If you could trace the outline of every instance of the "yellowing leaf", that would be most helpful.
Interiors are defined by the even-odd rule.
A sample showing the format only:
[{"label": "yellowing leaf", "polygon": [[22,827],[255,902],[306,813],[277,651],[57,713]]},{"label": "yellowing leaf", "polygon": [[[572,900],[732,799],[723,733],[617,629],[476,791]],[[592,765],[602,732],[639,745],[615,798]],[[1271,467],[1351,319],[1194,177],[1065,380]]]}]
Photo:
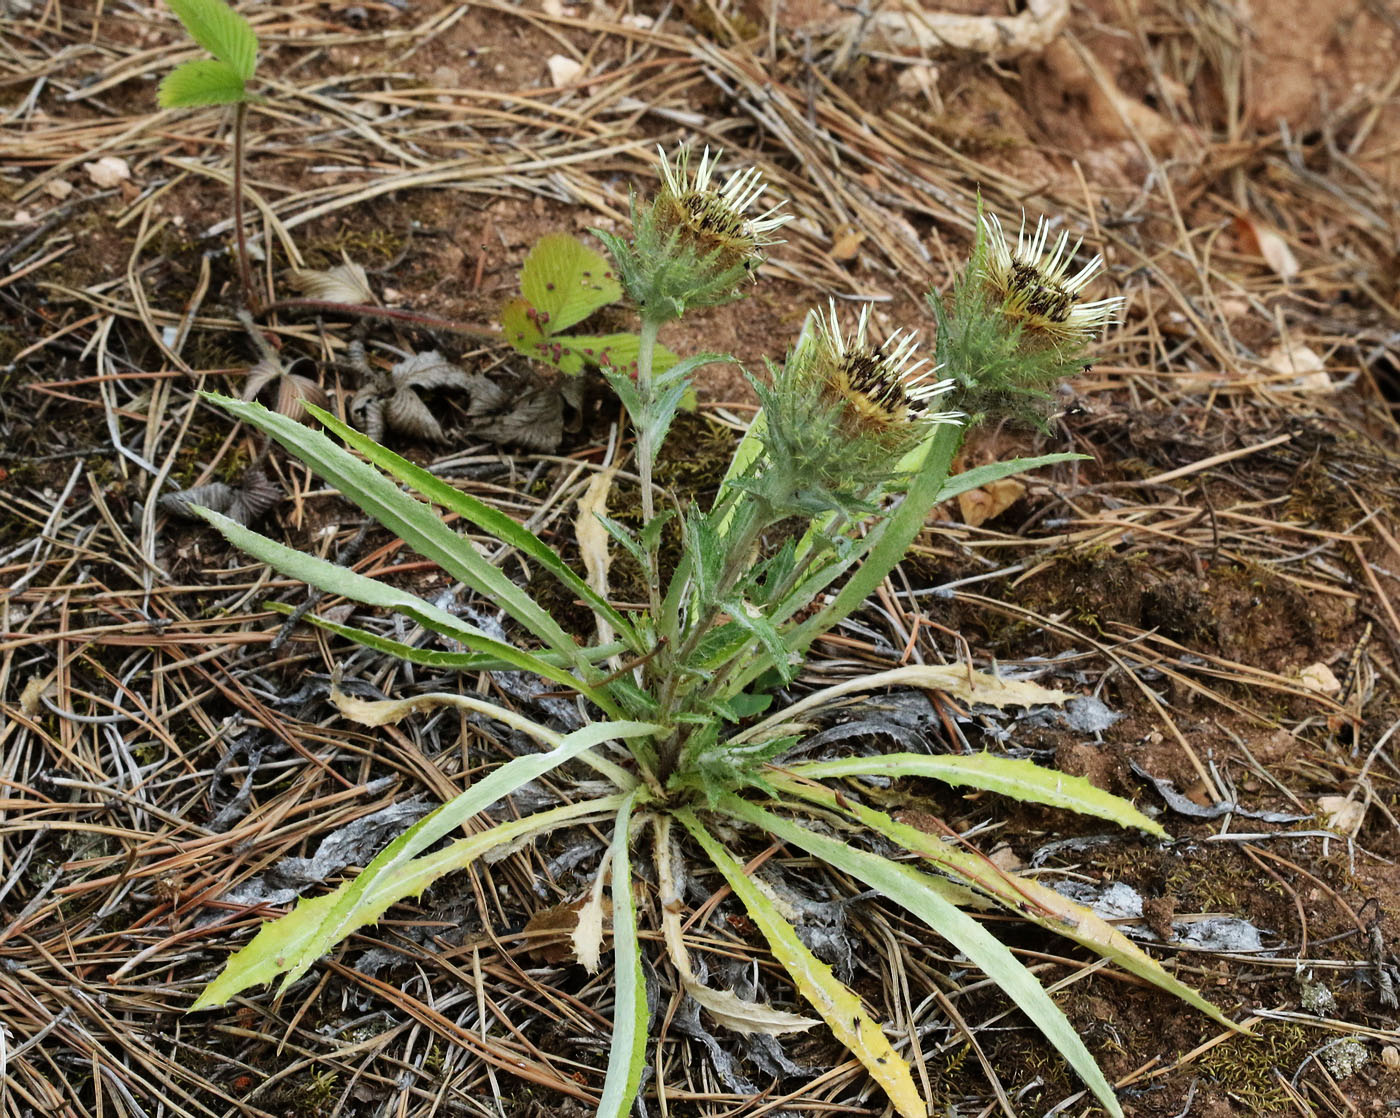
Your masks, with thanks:
[{"label": "yellowing leaf", "polygon": [[[575,533],[587,577],[587,584],[598,596],[605,599],[609,591],[608,577],[611,560],[609,545],[610,535],[601,518],[607,516],[607,498],[618,467],[614,466],[596,474],[578,503],[578,517],[575,522]],[[596,621],[600,643],[607,643],[613,639],[612,629],[606,618],[598,614]]]},{"label": "yellowing leaf", "polygon": [[906,753],[855,757],[796,764],[779,770],[810,781],[851,776],[918,776],[936,779],[955,787],[975,787],[1029,803],[1036,803],[1106,819],[1125,827],[1137,828],[1161,838],[1169,837],[1161,825],[1146,816],[1126,800],[1095,786],[1087,779],[1040,766],[1028,760],[983,753],[967,755],[935,755]]},{"label": "yellowing leaf", "polygon": [[927,1118],[928,1108],[914,1083],[909,1064],[898,1055],[878,1024],[866,1013],[858,995],[837,979],[829,966],[814,956],[798,936],[795,928],[786,921],[728,851],[700,823],[689,809],[676,812],[676,817],[704,849],[762,933],[774,955],[794,981],[801,995],[817,1012],[840,1042],[863,1064],[890,1099],[901,1118]]},{"label": "yellowing leaf", "polygon": [[1002,707],[1011,706],[1058,705],[1073,697],[1070,693],[1046,688],[1027,680],[1006,679],[964,667],[949,665],[911,665],[853,679],[816,692],[732,737],[730,741],[735,744],[753,740],[767,740],[790,731],[790,727],[801,724],[801,717],[809,711],[823,707],[845,696],[901,686],[935,690],[952,695],[969,703]]},{"label": "yellowing leaf", "polygon": [[1073,1067],[1113,1118],[1122,1118],[1122,1110],[1107,1080],[1078,1033],[1034,976],[987,929],[950,903],[937,879],[910,866],[849,846],[841,841],[816,832],[732,795],[720,799],[720,809],[800,848],[885,895],[916,916],[960,950],[1018,1005]]}]

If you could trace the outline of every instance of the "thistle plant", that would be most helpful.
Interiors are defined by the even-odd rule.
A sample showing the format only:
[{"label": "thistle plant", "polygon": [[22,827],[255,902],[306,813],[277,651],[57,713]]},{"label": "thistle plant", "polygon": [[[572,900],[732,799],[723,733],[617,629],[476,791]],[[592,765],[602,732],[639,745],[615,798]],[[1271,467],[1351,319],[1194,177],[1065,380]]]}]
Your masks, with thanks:
[{"label": "thistle plant", "polygon": [[[368,726],[397,721],[437,704],[528,734],[542,749],[507,761],[399,836],[356,877],[265,925],[204,990],[193,1008],[210,1007],[280,975],[283,991],[337,944],[405,898],[494,849],[579,823],[612,828],[573,936],[578,961],[593,970],[602,964],[605,893],[611,893],[614,1027],[597,1113],[613,1118],[626,1114],[638,1092],[650,1025],[639,924],[651,914],[677,983],[722,1026],[774,1034],[823,1025],[862,1062],[904,1118],[929,1113],[903,1055],[855,994],[805,944],[768,889],[743,870],[746,835],[807,853],[903,907],[979,966],[1045,1034],[1111,1115],[1122,1110],[1082,1039],[1038,982],[961,903],[991,904],[1070,938],[1228,1025],[1221,1013],[1098,917],[1036,881],[1003,871],[962,845],[915,828],[870,805],[868,781],[920,776],[1094,816],[1163,839],[1165,831],[1127,802],[1076,778],[1005,756],[901,754],[793,760],[816,713],[851,696],[905,685],[953,692],[969,703],[1055,703],[1068,695],[960,668],[906,666],[848,681],[773,709],[800,671],[811,643],[850,616],[898,563],[937,503],[976,486],[1075,455],[1020,459],[949,477],[949,465],[966,429],[966,410],[999,394],[1018,396],[1082,361],[1083,347],[1117,307],[1078,300],[1091,268],[1064,279],[1072,253],[1061,238],[1046,255],[1044,229],[1011,249],[995,219],[983,219],[970,265],[946,296],[931,299],[941,327],[932,359],[908,331],[875,341],[868,312],[845,328],[834,305],[812,316],[788,354],[754,382],[762,405],[710,507],[685,506],[653,485],[655,460],[694,369],[716,356],[697,354],[659,370],[654,359],[660,329],[689,311],[742,297],[783,220],[756,171],[740,170],[720,182],[718,154],[705,153],[693,175],[685,151],[662,162],[662,189],[650,203],[634,199],[632,237],[603,236],[641,320],[635,367],[603,369],[631,417],[643,510],[639,529],[600,517],[613,544],[639,561],[651,593],[644,609],[623,611],[531,531],[314,407],[309,408],[337,441],[252,403],[218,398],[230,414],[270,435],[391,532],[466,588],[497,604],[517,628],[513,642],[494,637],[437,604],[271,540],[211,510],[203,516],[239,548],[322,591],[395,612],[452,645],[428,651],[322,617],[315,624],[378,651],[442,669],[530,671],[577,697],[578,725],[565,730],[478,697],[442,693],[371,702],[332,692],[341,713]],[[699,980],[682,927],[686,882],[707,868],[730,888],[814,1017],[743,999]],[[437,505],[554,576],[596,614],[600,641],[584,646],[437,513]],[[486,825],[439,847],[476,815],[553,770],[573,792],[554,806]],[[662,563],[662,530],[677,520],[685,551],[672,570]],[[649,888],[634,889],[633,859],[650,860]]]},{"label": "thistle plant", "polygon": [[233,104],[235,108],[233,130],[232,207],[239,281],[245,302],[254,310],[258,301],[253,281],[243,219],[243,182],[248,106],[254,99],[247,88],[256,71],[259,42],[249,23],[224,0],[166,0],[194,41],[214,57],[186,61],[165,76],[158,89],[158,104],[163,108],[181,108]]}]

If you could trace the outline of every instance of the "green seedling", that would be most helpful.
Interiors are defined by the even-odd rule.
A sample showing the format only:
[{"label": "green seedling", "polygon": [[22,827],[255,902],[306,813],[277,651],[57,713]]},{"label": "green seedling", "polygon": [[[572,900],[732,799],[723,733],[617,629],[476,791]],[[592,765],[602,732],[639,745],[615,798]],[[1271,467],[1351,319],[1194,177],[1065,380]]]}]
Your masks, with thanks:
[{"label": "green seedling", "polygon": [[186,61],[165,76],[158,89],[158,104],[163,108],[181,108],[226,105],[235,105],[234,130],[232,204],[239,281],[245,302],[255,311],[259,300],[254,287],[243,219],[243,184],[248,105],[254,100],[247,87],[256,70],[259,41],[249,22],[223,0],[166,0],[193,40],[213,57]]}]

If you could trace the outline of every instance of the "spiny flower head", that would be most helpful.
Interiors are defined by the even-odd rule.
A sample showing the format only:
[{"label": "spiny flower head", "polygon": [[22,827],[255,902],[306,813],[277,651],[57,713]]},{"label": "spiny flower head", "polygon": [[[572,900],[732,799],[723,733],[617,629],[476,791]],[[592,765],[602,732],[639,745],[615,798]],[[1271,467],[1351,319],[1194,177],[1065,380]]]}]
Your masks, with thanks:
[{"label": "spiny flower head", "polygon": [[768,235],[790,220],[790,215],[780,213],[781,203],[751,217],[748,213],[767,188],[758,169],[751,166],[730,174],[722,186],[714,185],[721,150],[713,153],[706,147],[692,178],[690,171],[691,148],[681,147],[673,160],[659,147],[663,189],[653,205],[652,218],[659,230],[674,234],[700,257],[708,259],[716,269],[726,271],[736,266],[751,268],[762,260],[761,249],[777,242]]},{"label": "spiny flower head", "polygon": [[1068,232],[1063,231],[1050,243],[1050,226],[1042,216],[1032,234],[1028,238],[1024,215],[1014,250],[996,215],[980,214],[982,240],[986,246],[979,265],[980,279],[999,302],[1001,311],[1024,329],[1028,336],[1038,335],[1053,344],[1062,342],[1077,346],[1090,342],[1109,324],[1116,321],[1124,299],[1116,297],[1092,302],[1081,301],[1080,293],[1101,269],[1104,261],[1098,254],[1072,276],[1067,274],[1083,240],[1070,245]]},{"label": "spiny flower head", "polygon": [[862,310],[854,332],[843,335],[833,300],[826,315],[817,314],[817,327],[800,345],[793,361],[807,362],[807,373],[826,404],[843,411],[843,422],[852,428],[851,433],[887,433],[902,437],[911,426],[958,421],[960,412],[928,413],[929,400],[953,388],[954,381],[931,379],[938,370],[925,359],[914,360],[919,340],[914,332],[897,331],[879,345],[868,341],[869,303]]},{"label": "spiny flower head", "polygon": [[765,467],[748,487],[782,515],[816,515],[836,509],[851,517],[862,517],[876,511],[881,493],[906,475],[905,457],[924,441],[933,425],[961,422],[961,412],[930,412],[930,401],[952,387],[952,382],[935,380],[936,370],[917,355],[917,336],[899,330],[879,345],[868,339],[870,308],[864,308],[852,332],[843,331],[833,303],[825,314],[813,313],[791,353],[782,366],[770,366],[771,382],[753,381],[763,407],[762,433]]},{"label": "spiny flower head", "polygon": [[689,309],[722,305],[739,298],[745,280],[753,280],[764,248],[776,243],[771,234],[789,220],[789,215],[780,213],[781,205],[753,213],[766,187],[758,170],[752,167],[733,172],[719,185],[717,166],[720,153],[705,149],[697,167],[691,168],[691,149],[681,146],[672,158],[661,151],[662,189],[650,205],[632,201],[633,236],[630,241],[598,229],[593,232],[609,246],[628,294],[635,300],[643,319],[661,323],[677,319]]}]

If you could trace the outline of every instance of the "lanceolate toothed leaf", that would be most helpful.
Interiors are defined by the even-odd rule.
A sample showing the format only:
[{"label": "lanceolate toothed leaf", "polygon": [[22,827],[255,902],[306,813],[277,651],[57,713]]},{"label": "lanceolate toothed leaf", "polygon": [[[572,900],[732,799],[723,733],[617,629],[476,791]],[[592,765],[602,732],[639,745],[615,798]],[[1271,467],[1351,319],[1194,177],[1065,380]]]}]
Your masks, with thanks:
[{"label": "lanceolate toothed leaf", "polygon": [[[361,645],[412,663],[443,669],[465,672],[510,670],[520,668],[519,664],[488,653],[464,653],[418,647],[388,638],[364,629],[335,622],[314,613],[306,613],[301,620]],[[626,651],[627,646],[622,642],[614,642],[585,650],[590,659],[600,663]],[[529,654],[535,662],[561,667],[561,659],[557,653]],[[289,616],[294,607],[278,602],[266,602],[264,608]],[[429,625],[423,625],[430,631],[438,631]]]},{"label": "lanceolate toothed leaf", "polygon": [[[382,851],[350,885],[311,936],[307,938],[295,958],[288,957],[283,990],[301,976],[317,958],[362,924],[377,917],[383,908],[369,916],[383,894],[383,885],[415,874],[414,858],[490,805],[569,760],[606,741],[655,734],[660,728],[650,724],[630,722],[604,722],[588,725],[564,737],[537,725],[532,732],[541,742],[556,743],[550,752],[516,757],[476,782],[466,791],[417,823]],[[607,808],[616,811],[621,799],[608,799]]]},{"label": "lanceolate toothed leaf", "polygon": [[637,797],[635,791],[626,798],[618,812],[612,842],[612,919],[615,987],[613,1029],[603,1093],[596,1118],[626,1118],[636,1098],[645,1061],[649,1014],[630,864],[630,833],[631,812]]},{"label": "lanceolate toothed leaf", "polygon": [[829,966],[814,956],[766,894],[745,874],[742,866],[704,827],[688,808],[675,815],[702,847],[737,896],[802,995],[827,1024],[835,1036],[862,1063],[887,1094],[901,1118],[927,1118],[928,1108],[914,1083],[909,1064],[898,1055],[876,1021],[867,1014],[858,995],[837,979]]},{"label": "lanceolate toothed leaf", "polygon": [[346,882],[328,894],[300,901],[289,914],[264,924],[249,943],[229,959],[220,975],[207,985],[190,1011],[219,1006],[247,988],[269,982],[310,954],[307,965],[359,927],[376,921],[394,902],[421,892],[444,874],[463,868],[494,847],[575,822],[606,817],[624,797],[619,795],[548,810],[502,824],[460,840],[435,853],[413,861],[392,876],[380,875],[370,888],[363,891],[333,938],[325,931],[329,920],[340,908],[361,878]]},{"label": "lanceolate toothed leaf", "polygon": [[471,588],[487,596],[552,649],[569,656],[575,667],[596,679],[599,674],[582,655],[577,644],[546,611],[504,573],[478,553],[472,543],[446,526],[430,507],[402,492],[392,481],[321,434],[255,404],[207,393],[203,394],[235,416],[270,435],[338,489],[347,498],[422,555]]},{"label": "lanceolate toothed leaf", "polygon": [[238,103],[246,98],[246,82],[228,64],[216,59],[196,59],[181,64],[163,78],[158,88],[158,104],[163,108],[183,108]]},{"label": "lanceolate toothed leaf", "polygon": [[251,79],[255,71],[258,46],[257,37],[248,21],[222,0],[166,0],[196,43],[225,64],[243,81]]},{"label": "lanceolate toothed leaf", "polygon": [[1071,1023],[1032,974],[1012,955],[1011,951],[981,925],[944,898],[942,890],[919,871],[812,831],[731,795],[720,803],[720,810],[800,848],[890,898],[923,921],[981,968],[1028,1016],[1071,1065],[1112,1117],[1122,1118],[1122,1110],[1111,1087]]},{"label": "lanceolate toothed leaf", "polygon": [[1165,840],[1169,837],[1161,825],[1144,815],[1128,801],[1099,788],[1086,779],[1039,766],[1030,761],[984,753],[969,755],[929,755],[904,753],[809,762],[784,767],[793,775],[811,780],[873,775],[883,777],[920,776],[936,779],[955,787],[968,786],[987,790],[1025,802],[1038,803],[1104,819],[1125,827],[1136,827]]},{"label": "lanceolate toothed leaf", "polygon": [[940,504],[972,490],[1015,475],[1062,462],[1090,459],[1088,455],[1069,453],[1059,453],[1030,458],[1021,458],[979,466],[947,478],[938,492],[936,503]]},{"label": "lanceolate toothed leaf", "polygon": [[428,471],[410,462],[342,422],[329,411],[307,404],[307,410],[336,435],[375,464],[414,489],[426,499],[447,508],[536,561],[610,623],[638,651],[635,634],[629,621],[591,588],[552,548],[531,531],[508,516],[448,484]]},{"label": "lanceolate toothed leaf", "polygon": [[1009,874],[984,857],[894,819],[823,786],[773,774],[768,779],[783,792],[852,818],[907,850],[920,855],[943,872],[999,904],[1009,912],[1082,944],[1132,973],[1188,1003],[1231,1030],[1246,1033],[1250,1031],[1234,1023],[1197,992],[1165,971],[1157,962],[1091,910],[1032,879]]},{"label": "lanceolate toothed leaf", "polygon": [[457,640],[477,652],[486,654],[519,669],[530,671],[584,693],[606,710],[612,710],[611,701],[603,694],[581,682],[566,668],[497,640],[426,601],[341,566],[278,543],[216,512],[195,508],[197,512],[235,546],[276,569],[321,590],[368,604],[393,610],[435,632]]}]

